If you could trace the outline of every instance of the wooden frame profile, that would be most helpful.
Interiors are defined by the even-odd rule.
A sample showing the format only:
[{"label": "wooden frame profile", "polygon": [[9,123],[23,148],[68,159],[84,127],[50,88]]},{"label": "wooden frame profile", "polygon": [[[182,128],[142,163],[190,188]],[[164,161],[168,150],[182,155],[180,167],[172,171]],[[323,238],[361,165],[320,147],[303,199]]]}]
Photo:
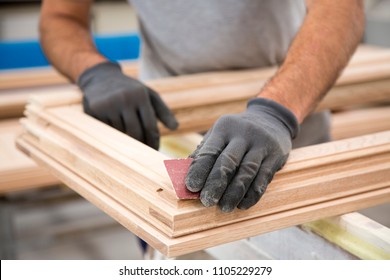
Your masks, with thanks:
[{"label": "wooden frame profile", "polygon": [[[217,207],[205,208],[199,201],[177,200],[163,163],[168,157],[83,113],[81,106],[81,94],[75,90],[47,95],[42,94],[31,98],[25,113],[27,118],[23,120],[24,132],[17,140],[18,147],[36,161],[47,168],[61,180],[164,254],[170,256],[175,256],[282,228],[361,209],[390,201],[390,131],[386,131],[293,150],[286,165],[277,173],[260,202],[247,211],[236,210],[231,213],[222,213]],[[147,84],[160,93],[179,121],[180,125],[176,133],[206,130],[223,114],[243,111],[247,101],[256,95],[266,80],[274,73],[275,69],[256,69],[236,72],[206,73],[151,81]],[[345,70],[332,90],[316,110],[330,109],[336,110],[359,106],[390,102],[390,62],[365,58],[354,62]],[[161,127],[162,135],[172,133]]]},{"label": "wooden frame profile", "polygon": [[78,176],[73,173],[37,149],[22,138],[18,138],[18,143],[34,160],[45,166],[62,181],[81,195],[104,211],[128,229],[145,240],[152,246],[165,255],[171,257],[177,256],[193,252],[210,247],[267,232],[315,220],[321,218],[338,215],[369,207],[389,201],[390,189],[386,188],[358,195],[309,206],[245,221],[184,236],[175,238],[170,238],[163,234],[158,229],[135,214],[126,207]]},{"label": "wooden frame profile", "polygon": [[[40,97],[29,106],[26,113],[28,117],[24,122],[26,132],[18,141],[18,145],[35,159],[46,165],[61,178],[66,183],[70,182],[82,196],[80,189],[88,183],[88,189],[114,202],[133,214],[164,237],[166,241],[152,241],[145,232],[135,233],[148,240],[158,249],[161,242],[168,242],[161,250],[173,256],[171,243],[181,240],[177,248],[178,252],[189,252],[181,246],[190,243],[191,237],[213,232],[223,228],[230,231],[239,224],[245,224],[250,230],[229,237],[223,242],[227,242],[283,227],[287,221],[298,221],[293,218],[296,211],[318,206],[318,215],[311,211],[301,215],[308,220],[313,220],[327,216],[331,213],[342,214],[342,209],[352,211],[379,203],[390,201],[390,131],[295,150],[291,153],[288,163],[275,177],[261,201],[257,205],[246,211],[237,210],[228,214],[220,212],[217,207],[205,208],[197,201],[180,201],[176,199],[162,162],[167,157],[81,112],[79,105],[49,105],[50,101]],[[282,213],[290,217],[284,222],[280,222],[279,218]],[[109,206],[103,202],[96,205],[104,210]],[[130,221],[119,220],[133,230]],[[222,244],[209,239],[209,246]],[[189,247],[197,250],[205,248],[201,246]],[[88,191],[88,198],[93,202],[92,194]],[[260,219],[267,227],[259,226]],[[349,201],[345,209],[342,201]],[[327,211],[321,210],[324,204]],[[57,168],[52,167],[55,161]],[[299,219],[299,223],[306,221]],[[372,194],[374,198],[370,200]]]},{"label": "wooden frame profile", "polygon": [[[24,131],[18,119],[4,120],[0,122],[0,139],[1,145],[0,150],[0,194],[15,191],[58,184],[60,181],[49,174],[47,170],[36,165],[36,163],[27,157],[17,149],[14,143],[17,136]],[[367,108],[336,113],[332,114],[332,135],[333,139],[337,140],[354,137],[366,134],[390,130],[390,106]],[[166,136],[161,139],[162,151],[169,149],[175,151],[174,157],[186,157],[196,146],[200,142],[201,136],[194,133],[190,134],[182,135],[179,137]],[[183,150],[178,147],[185,147]]]}]

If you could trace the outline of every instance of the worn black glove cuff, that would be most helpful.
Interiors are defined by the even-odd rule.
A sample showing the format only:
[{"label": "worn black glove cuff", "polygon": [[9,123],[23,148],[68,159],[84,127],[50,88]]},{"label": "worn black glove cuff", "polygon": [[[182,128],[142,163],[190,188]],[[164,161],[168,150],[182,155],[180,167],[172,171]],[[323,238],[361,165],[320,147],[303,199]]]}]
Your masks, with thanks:
[{"label": "worn black glove cuff", "polygon": [[299,131],[299,124],[297,119],[293,113],[288,109],[282,105],[270,99],[262,98],[253,98],[248,102],[247,107],[249,110],[254,109],[262,111],[267,113],[271,115],[276,118],[284,124],[289,131],[292,139],[296,137]]},{"label": "worn black glove cuff", "polygon": [[105,61],[97,64],[85,70],[80,76],[77,82],[77,84],[80,88],[80,89],[84,91],[85,87],[86,87],[92,82],[95,80],[101,80],[110,75],[118,73],[122,74],[122,71],[120,66],[118,63],[109,61]]}]

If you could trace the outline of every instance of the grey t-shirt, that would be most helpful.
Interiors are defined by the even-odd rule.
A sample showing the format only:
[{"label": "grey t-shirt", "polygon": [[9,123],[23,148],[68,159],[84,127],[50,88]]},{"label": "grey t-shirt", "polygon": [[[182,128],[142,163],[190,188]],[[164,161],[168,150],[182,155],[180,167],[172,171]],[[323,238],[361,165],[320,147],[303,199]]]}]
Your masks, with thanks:
[{"label": "grey t-shirt", "polygon": [[[288,48],[301,25],[306,14],[305,0],[129,0],[135,9],[138,16],[142,44],[140,64],[140,79],[145,80],[200,72],[252,68],[281,64],[285,58]],[[310,116],[301,126],[300,135],[293,141],[293,146],[297,147],[329,141],[329,113],[318,113]]]},{"label": "grey t-shirt", "polygon": [[306,13],[304,0],[160,0],[130,0],[137,13],[143,42],[141,54],[141,79],[147,79],[209,71],[262,67],[279,64],[283,61],[289,46],[300,26]]}]

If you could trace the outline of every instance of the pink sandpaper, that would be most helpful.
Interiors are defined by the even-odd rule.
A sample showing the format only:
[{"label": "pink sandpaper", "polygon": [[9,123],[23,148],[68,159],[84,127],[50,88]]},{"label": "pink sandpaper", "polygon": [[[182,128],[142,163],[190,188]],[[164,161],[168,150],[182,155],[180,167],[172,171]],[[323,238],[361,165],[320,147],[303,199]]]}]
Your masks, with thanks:
[{"label": "pink sandpaper", "polygon": [[192,158],[188,158],[184,159],[177,159],[163,160],[167,171],[170,178],[178,199],[199,199],[199,192],[194,193],[190,191],[186,188],[185,182],[185,178],[188,171],[190,165],[193,160]]}]

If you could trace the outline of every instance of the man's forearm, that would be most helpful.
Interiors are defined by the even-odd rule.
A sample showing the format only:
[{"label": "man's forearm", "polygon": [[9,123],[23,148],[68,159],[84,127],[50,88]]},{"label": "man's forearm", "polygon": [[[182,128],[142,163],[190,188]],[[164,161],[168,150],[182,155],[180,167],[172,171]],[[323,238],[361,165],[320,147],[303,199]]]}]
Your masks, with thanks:
[{"label": "man's forearm", "polygon": [[40,25],[40,35],[41,43],[46,55],[53,65],[63,74],[68,77],[71,81],[75,82],[84,70],[100,62],[108,60],[98,53],[93,43],[89,28],[89,9],[92,1],[82,1],[52,0],[50,1],[44,1],[42,7]]},{"label": "man's forearm", "polygon": [[358,0],[328,1],[317,0],[313,2],[309,7],[307,15],[301,28],[289,49],[286,59],[274,77],[264,87],[259,96],[271,99],[290,109],[296,116],[300,123],[309,114],[334,83],[356,48],[361,38],[364,28],[364,9],[362,1]]}]

